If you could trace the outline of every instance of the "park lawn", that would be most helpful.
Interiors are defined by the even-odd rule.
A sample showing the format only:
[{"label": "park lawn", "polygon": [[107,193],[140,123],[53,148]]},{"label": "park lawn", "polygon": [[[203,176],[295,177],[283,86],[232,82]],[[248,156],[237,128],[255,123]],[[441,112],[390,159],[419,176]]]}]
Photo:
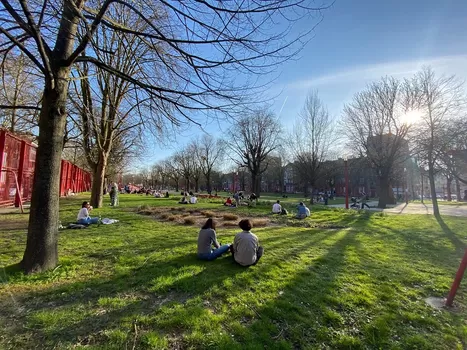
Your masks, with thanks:
[{"label": "park lawn", "polygon": [[[25,244],[26,214],[0,215],[0,266],[4,266],[0,287],[0,349],[51,349],[178,349],[182,348],[263,349],[464,349],[467,343],[467,286],[461,285],[454,310],[433,310],[423,300],[430,296],[442,297],[447,294],[467,242],[466,218],[444,217],[439,221],[428,215],[394,215],[318,207],[313,209],[312,217],[300,222],[291,217],[269,216],[270,206],[225,208],[215,201],[204,200],[195,206],[177,205],[175,199],[158,199],[135,195],[122,195],[120,208],[98,208],[91,214],[120,219],[118,224],[94,226],[83,230],[61,230],[59,243],[60,265],[52,271],[38,275],[24,276],[13,265],[21,259]],[[143,212],[151,207],[190,210],[194,208],[233,213],[239,216],[269,217],[273,226],[253,229],[265,249],[265,254],[258,265],[248,268],[237,266],[228,255],[213,262],[198,261],[195,256],[198,227],[161,222],[150,215],[137,214],[137,206]],[[84,196],[61,200],[61,223],[73,222]],[[220,227],[217,232],[221,243],[231,242],[238,229]]]}]

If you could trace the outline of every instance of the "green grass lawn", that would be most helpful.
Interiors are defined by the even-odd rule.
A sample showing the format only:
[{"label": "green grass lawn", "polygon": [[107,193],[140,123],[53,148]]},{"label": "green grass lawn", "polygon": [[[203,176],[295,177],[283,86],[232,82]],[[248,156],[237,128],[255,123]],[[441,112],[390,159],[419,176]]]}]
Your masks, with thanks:
[{"label": "green grass lawn", "polygon": [[[61,230],[59,243],[60,265],[52,271],[38,275],[25,276],[12,266],[21,259],[25,243],[27,214],[0,215],[0,264],[2,268],[0,288],[0,349],[262,349],[464,349],[467,345],[467,281],[461,285],[454,310],[435,310],[425,304],[424,299],[429,296],[446,297],[467,243],[466,218],[445,217],[439,222],[433,216],[411,215],[393,215],[315,206],[309,219],[298,221],[291,214],[286,217],[269,215],[270,206],[227,208],[215,200],[202,200],[196,205],[177,205],[175,199],[158,199],[136,195],[120,195],[120,208],[106,207],[92,211],[92,215],[120,219],[118,224],[94,226],[83,230]],[[233,214],[241,217],[266,218],[270,226],[253,228],[266,252],[258,265],[248,268],[237,266],[229,255],[212,262],[198,261],[195,255],[198,225],[182,225],[160,218],[164,210],[175,214],[181,219],[195,215],[192,210],[211,211],[218,216]],[[61,200],[60,216],[63,223],[74,221],[84,196]],[[218,229],[220,243],[231,242],[238,228],[221,225]]]}]

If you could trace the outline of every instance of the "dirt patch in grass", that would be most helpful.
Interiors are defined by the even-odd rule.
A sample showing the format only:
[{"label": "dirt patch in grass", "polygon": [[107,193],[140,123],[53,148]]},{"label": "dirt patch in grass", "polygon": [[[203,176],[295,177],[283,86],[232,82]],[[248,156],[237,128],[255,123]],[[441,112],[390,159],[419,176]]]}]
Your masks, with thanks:
[{"label": "dirt patch in grass", "polygon": [[4,231],[10,231],[23,230],[27,230],[28,226],[28,222],[27,220],[23,220],[21,221],[6,221],[1,223],[1,230]]},{"label": "dirt patch in grass", "polygon": [[182,207],[154,207],[142,206],[137,209],[138,214],[153,216],[157,221],[172,222],[176,224],[200,227],[204,224],[207,218],[212,218],[216,220],[219,226],[228,227],[237,227],[240,219],[250,219],[254,227],[288,226],[297,227],[305,227],[323,229],[336,229],[336,230],[348,228],[348,226],[324,222],[315,222],[311,219],[299,220],[292,216],[275,216],[253,213],[244,216],[230,213],[226,213],[222,211],[206,210]]}]

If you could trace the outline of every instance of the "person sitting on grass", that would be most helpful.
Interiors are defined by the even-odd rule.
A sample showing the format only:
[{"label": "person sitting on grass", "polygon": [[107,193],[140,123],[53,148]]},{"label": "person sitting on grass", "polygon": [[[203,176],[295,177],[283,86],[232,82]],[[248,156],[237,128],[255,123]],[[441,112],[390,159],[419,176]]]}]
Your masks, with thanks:
[{"label": "person sitting on grass", "polygon": [[303,219],[309,216],[310,216],[310,212],[309,208],[306,207],[303,202],[300,202],[298,206],[298,213],[296,217],[296,218],[301,219]]},{"label": "person sitting on grass", "polygon": [[232,202],[231,197],[228,197],[225,203],[224,202],[224,206],[232,207],[230,206],[232,206]]},{"label": "person sitting on grass", "polygon": [[273,205],[272,210],[273,214],[281,214],[282,210],[282,206],[280,204],[280,200],[277,200],[275,204]]},{"label": "person sitting on grass", "polygon": [[197,197],[195,195],[191,195],[193,196],[190,198],[190,204],[196,204],[197,202]]},{"label": "person sitting on grass", "polygon": [[186,198],[186,196],[183,196],[178,203],[181,204],[188,204],[188,202]]},{"label": "person sitting on grass", "polygon": [[[210,217],[203,226],[200,231],[198,237],[198,259],[210,261],[214,260],[223,254],[229,251],[230,244],[223,245],[221,246],[217,240],[216,231],[216,225],[215,221]],[[216,249],[212,250],[213,245]]]},{"label": "person sitting on grass", "polygon": [[77,223],[83,225],[97,224],[99,222],[99,218],[93,218],[89,216],[89,211],[93,210],[92,209],[92,206],[90,206],[89,202],[85,201],[82,203],[82,207],[79,212],[77,218]]},{"label": "person sitting on grass", "polygon": [[247,266],[256,265],[259,260],[263,255],[264,251],[263,247],[259,246],[259,241],[257,236],[251,232],[252,226],[253,228],[251,221],[247,219],[244,219],[239,222],[239,226],[243,231],[235,236],[234,241],[231,247],[231,251],[233,255],[235,261],[239,264],[246,267]]}]

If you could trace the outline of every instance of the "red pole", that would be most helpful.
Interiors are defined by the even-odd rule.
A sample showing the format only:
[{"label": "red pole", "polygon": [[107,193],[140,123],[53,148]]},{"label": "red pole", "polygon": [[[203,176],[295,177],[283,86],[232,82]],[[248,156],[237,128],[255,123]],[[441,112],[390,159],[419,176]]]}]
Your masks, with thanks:
[{"label": "red pole", "polygon": [[21,141],[20,155],[19,164],[17,171],[17,185],[18,189],[15,198],[15,207],[19,207],[22,200],[21,201],[22,192],[21,194],[24,167],[26,148],[26,143],[25,141]]},{"label": "red pole", "polygon": [[347,159],[344,160],[345,172],[345,208],[348,209],[349,209],[349,200],[348,195],[349,191],[348,186],[349,186],[348,171],[348,163]]},{"label": "red pole", "polygon": [[1,174],[1,169],[3,168],[4,152],[6,140],[6,131],[4,130],[0,130],[0,172]]},{"label": "red pole", "polygon": [[463,258],[461,262],[450,291],[446,301],[446,306],[452,306],[455,296],[462,280],[465,271],[467,267],[467,250],[466,248]]}]

